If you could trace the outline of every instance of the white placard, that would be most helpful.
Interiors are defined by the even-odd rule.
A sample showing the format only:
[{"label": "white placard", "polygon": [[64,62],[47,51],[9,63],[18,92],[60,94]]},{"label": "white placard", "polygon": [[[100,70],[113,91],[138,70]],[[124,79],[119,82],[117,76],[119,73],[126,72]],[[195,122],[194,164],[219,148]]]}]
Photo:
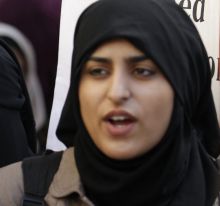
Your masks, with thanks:
[{"label": "white placard", "polygon": [[213,75],[212,82],[212,89],[215,103],[218,117],[220,121],[220,70],[218,62],[219,62],[220,40],[220,0],[176,0],[177,4],[181,5],[186,12],[191,18],[195,24],[200,34],[205,45],[206,49],[208,53],[211,66]]},{"label": "white placard", "polygon": [[56,80],[54,93],[54,97],[51,115],[50,117],[50,121],[46,148],[56,151],[63,150],[66,148],[63,143],[58,140],[55,133],[57,128],[58,123],[67,93],[70,81],[71,61],[73,46],[73,39],[75,27],[78,19],[83,10],[87,7],[96,0],[62,0],[61,16],[60,27],[59,50],[58,59],[58,63]]}]

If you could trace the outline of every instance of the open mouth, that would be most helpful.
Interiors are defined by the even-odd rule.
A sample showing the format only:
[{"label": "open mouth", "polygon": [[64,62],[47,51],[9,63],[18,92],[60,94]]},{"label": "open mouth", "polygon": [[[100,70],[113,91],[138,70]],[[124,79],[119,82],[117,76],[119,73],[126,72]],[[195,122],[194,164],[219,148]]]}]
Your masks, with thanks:
[{"label": "open mouth", "polygon": [[127,136],[132,130],[137,120],[130,114],[126,112],[122,111],[118,112],[117,110],[117,112],[113,112],[107,113],[109,114],[105,116],[104,120],[106,127],[107,132],[112,136]]},{"label": "open mouth", "polygon": [[108,119],[109,123],[115,126],[123,126],[128,124],[132,124],[130,123],[134,122],[132,119],[126,116],[113,116]]}]

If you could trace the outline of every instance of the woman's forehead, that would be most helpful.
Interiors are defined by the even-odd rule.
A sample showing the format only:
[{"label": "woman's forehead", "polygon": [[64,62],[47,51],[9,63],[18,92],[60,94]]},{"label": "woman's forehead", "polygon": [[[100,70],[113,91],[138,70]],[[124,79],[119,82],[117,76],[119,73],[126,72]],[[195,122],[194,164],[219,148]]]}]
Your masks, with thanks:
[{"label": "woman's forehead", "polygon": [[145,54],[133,44],[133,43],[126,39],[122,38],[116,38],[114,39],[108,40],[98,45],[94,51],[92,52],[91,56],[103,56],[107,55],[108,56],[112,49],[113,50],[120,50],[120,53],[126,55],[131,56],[129,57],[140,55],[144,56]]}]

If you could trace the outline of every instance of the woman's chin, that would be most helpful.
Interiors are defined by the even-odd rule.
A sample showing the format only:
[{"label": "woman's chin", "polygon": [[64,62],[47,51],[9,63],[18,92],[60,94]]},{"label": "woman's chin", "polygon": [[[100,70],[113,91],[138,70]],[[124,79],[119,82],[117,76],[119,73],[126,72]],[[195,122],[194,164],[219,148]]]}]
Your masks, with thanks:
[{"label": "woman's chin", "polygon": [[105,150],[101,149],[101,150],[106,156],[112,159],[119,160],[127,160],[135,158],[143,154],[140,154],[136,151],[133,149],[121,149],[117,150],[116,148],[109,148],[107,149],[103,149]]}]

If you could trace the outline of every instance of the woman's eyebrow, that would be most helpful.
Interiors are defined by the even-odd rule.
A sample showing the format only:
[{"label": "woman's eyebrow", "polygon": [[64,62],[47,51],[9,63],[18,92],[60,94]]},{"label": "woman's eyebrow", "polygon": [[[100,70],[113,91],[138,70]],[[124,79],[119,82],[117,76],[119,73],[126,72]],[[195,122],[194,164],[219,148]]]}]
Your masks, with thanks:
[{"label": "woman's eyebrow", "polygon": [[103,63],[111,63],[111,59],[103,57],[101,57],[91,56],[93,57],[89,57],[87,61],[88,62],[89,61],[93,61]]},{"label": "woman's eyebrow", "polygon": [[141,55],[139,56],[134,56],[126,58],[126,62],[127,61],[130,63],[136,63],[147,60],[150,58],[145,55]]},{"label": "woman's eyebrow", "polygon": [[[150,58],[145,55],[136,55],[138,56],[134,56],[126,57],[125,60],[129,63],[137,63],[148,59]],[[101,63],[110,63],[112,62],[111,58],[103,57],[92,56],[88,58],[87,62],[89,61],[93,61]]]}]

